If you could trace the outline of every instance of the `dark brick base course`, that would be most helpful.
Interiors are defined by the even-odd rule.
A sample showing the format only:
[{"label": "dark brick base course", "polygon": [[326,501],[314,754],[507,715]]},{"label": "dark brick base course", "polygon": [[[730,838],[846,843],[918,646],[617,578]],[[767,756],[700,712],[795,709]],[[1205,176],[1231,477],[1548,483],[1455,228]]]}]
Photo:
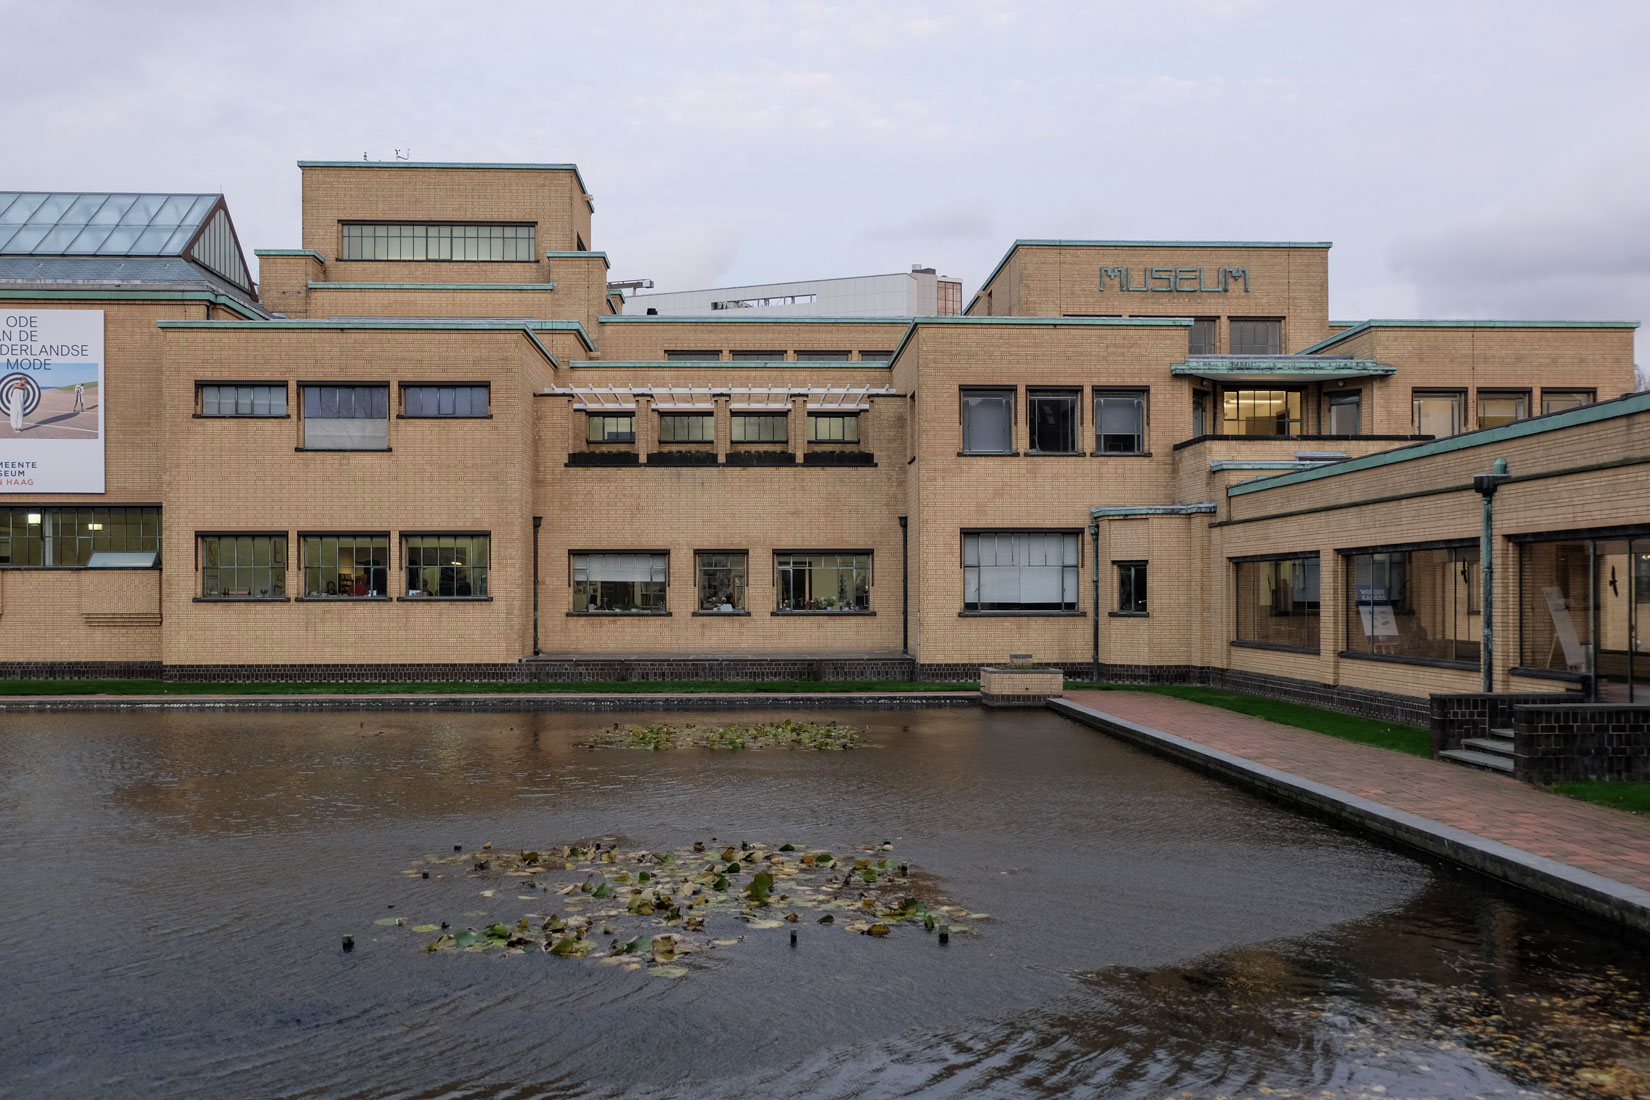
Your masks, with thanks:
[{"label": "dark brick base course", "polygon": [[76,661],[30,662],[7,661],[0,663],[0,679],[45,680],[102,679],[160,679],[163,667],[160,661]]},{"label": "dark brick base course", "polygon": [[1567,700],[1566,693],[1503,693],[1489,694],[1478,693],[1434,694],[1430,700],[1430,712],[1427,724],[1431,735],[1431,751],[1435,759],[1442,751],[1460,749],[1465,738],[1484,738],[1491,728],[1512,729],[1514,707],[1525,704],[1547,704]]},{"label": "dark brick base course", "polygon": [[1523,705],[1513,708],[1514,774],[1522,780],[1541,784],[1570,780],[1650,781],[1650,705],[1576,703]]}]

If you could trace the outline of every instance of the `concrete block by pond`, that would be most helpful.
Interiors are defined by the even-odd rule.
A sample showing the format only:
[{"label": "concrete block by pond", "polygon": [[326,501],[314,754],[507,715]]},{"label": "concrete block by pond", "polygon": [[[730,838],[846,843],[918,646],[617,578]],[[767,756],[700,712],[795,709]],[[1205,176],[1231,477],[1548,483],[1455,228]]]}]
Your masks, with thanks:
[{"label": "concrete block by pond", "polygon": [[1062,694],[1064,678],[1062,670],[1055,667],[1038,667],[1026,668],[985,666],[980,669],[981,704],[988,707],[1039,707]]}]

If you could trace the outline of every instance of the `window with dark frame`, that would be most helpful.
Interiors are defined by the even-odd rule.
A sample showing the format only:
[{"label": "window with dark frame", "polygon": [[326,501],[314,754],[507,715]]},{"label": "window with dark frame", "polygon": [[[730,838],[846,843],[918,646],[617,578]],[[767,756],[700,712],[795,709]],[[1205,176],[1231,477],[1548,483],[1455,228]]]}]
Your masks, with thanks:
[{"label": "window with dark frame", "polygon": [[283,384],[197,383],[198,413],[210,417],[283,417],[287,415],[287,386]]},{"label": "window with dark frame", "polygon": [[1147,594],[1147,561],[1119,561],[1115,563],[1118,579],[1118,593],[1117,614],[1122,615],[1146,615],[1148,611]]},{"label": "window with dark frame", "polygon": [[340,259],[350,261],[466,261],[531,262],[537,259],[534,250],[535,226],[527,224],[344,222],[341,226],[342,234]]},{"label": "window with dark frame", "polygon": [[1495,427],[1527,418],[1529,414],[1529,393],[1519,391],[1501,391],[1479,390],[1477,395],[1478,425],[1480,429]]},{"label": "window with dark frame", "polygon": [[730,423],[730,441],[736,443],[788,443],[788,413],[732,413]]},{"label": "window with dark frame", "polygon": [[787,612],[812,612],[835,613],[870,611],[869,592],[872,582],[871,553],[847,552],[797,552],[775,552],[774,559],[777,610]]},{"label": "window with dark frame", "polygon": [[1234,355],[1278,355],[1282,353],[1282,320],[1278,318],[1234,318],[1229,319],[1230,353]]},{"label": "window with dark frame", "polygon": [[570,576],[573,593],[572,613],[616,613],[661,614],[667,611],[668,554],[663,552],[575,552],[570,555]]},{"label": "window with dark frame", "polygon": [[406,574],[405,597],[410,598],[476,598],[489,596],[490,535],[485,533],[456,533],[452,534],[404,534],[402,538],[402,559]]},{"label": "window with dark frame", "polygon": [[691,413],[660,413],[660,443],[694,443],[715,441],[714,424],[714,414],[710,412],[695,412]]},{"label": "window with dark frame", "polygon": [[1081,541],[1075,531],[1010,531],[963,532],[964,612],[1077,612]]},{"label": "window with dark frame", "polygon": [[1412,421],[1417,433],[1442,438],[1460,434],[1463,429],[1464,394],[1458,391],[1412,391]]},{"label": "window with dark frame", "polygon": [[0,507],[0,568],[92,568],[94,555],[147,555],[144,561],[118,562],[133,567],[154,567],[160,564],[162,522],[160,507],[60,507],[30,505]]},{"label": "window with dark frame", "polygon": [[1594,390],[1559,390],[1543,388],[1541,392],[1541,410],[1543,415],[1581,407],[1594,403],[1597,397]]},{"label": "window with dark frame", "polygon": [[859,362],[877,362],[886,363],[892,359],[894,352],[890,350],[859,350]]},{"label": "window with dark frame", "polygon": [[748,553],[744,551],[697,551],[695,555],[697,606],[699,611],[709,613],[729,613],[747,611],[746,602],[748,562]]},{"label": "window with dark frame", "polygon": [[410,418],[475,418],[488,416],[490,411],[490,384],[444,385],[406,384],[402,387],[403,415]]},{"label": "window with dark frame", "polygon": [[307,384],[302,387],[303,445],[305,449],[328,450],[388,450],[388,386],[384,384],[343,385]]},{"label": "window with dark frame", "polygon": [[1148,391],[1129,389],[1096,389],[1094,395],[1095,406],[1096,452],[1103,454],[1140,454],[1146,451],[1147,399]]},{"label": "window with dark frame", "polygon": [[663,355],[666,362],[704,362],[721,361],[721,350],[703,349],[705,350],[666,350]]},{"label": "window with dark frame", "polygon": [[848,362],[851,357],[851,352],[847,350],[834,350],[800,349],[795,351],[795,357],[797,362]]},{"label": "window with dark frame", "polygon": [[807,417],[809,442],[833,442],[856,443],[860,440],[858,414],[809,413]]},{"label": "window with dark frame", "polygon": [[730,357],[733,362],[776,362],[785,360],[785,352],[781,350],[741,350],[732,350]]},{"label": "window with dark frame", "polygon": [[1079,454],[1081,390],[1077,388],[1028,388],[1028,448],[1031,453],[1044,454]]},{"label": "window with dark frame", "polygon": [[962,436],[962,452],[966,454],[1010,454],[1013,450],[1013,435],[1015,390],[1011,388],[965,388],[960,392]]},{"label": "window with dark frame", "polygon": [[201,597],[209,599],[277,599],[286,597],[287,535],[281,534],[227,534],[200,537]]},{"label": "window with dark frame", "polygon": [[1479,547],[1469,542],[1453,546],[1408,550],[1373,550],[1346,554],[1346,590],[1343,604],[1346,617],[1346,652],[1456,662],[1471,668],[1478,664],[1481,645]]},{"label": "window with dark frame", "polygon": [[1329,399],[1329,434],[1336,436],[1356,436],[1360,434],[1361,426],[1361,391],[1331,393]]},{"label": "window with dark frame", "polygon": [[1320,574],[1319,557],[1315,554],[1233,562],[1236,588],[1236,641],[1276,648],[1318,653],[1320,645]]},{"label": "window with dark frame", "polygon": [[1199,438],[1207,434],[1209,429],[1208,419],[1209,395],[1208,391],[1200,390],[1193,390],[1193,438]]},{"label": "window with dark frame", "polygon": [[1217,333],[1218,319],[1210,317],[1194,318],[1189,333],[1189,345],[1188,354],[1193,355],[1218,355],[1218,342]]},{"label": "window with dark frame", "polygon": [[592,412],[587,414],[587,443],[631,443],[635,441],[635,416],[633,412],[615,413],[602,413]]},{"label": "window with dark frame", "polygon": [[1302,427],[1301,410],[1301,392],[1297,390],[1228,389],[1222,392],[1222,433],[1233,436],[1268,436],[1287,437],[1300,435]]},{"label": "window with dark frame", "polygon": [[382,598],[388,596],[389,539],[387,534],[324,534],[302,536],[304,584],[304,599],[351,598]]}]

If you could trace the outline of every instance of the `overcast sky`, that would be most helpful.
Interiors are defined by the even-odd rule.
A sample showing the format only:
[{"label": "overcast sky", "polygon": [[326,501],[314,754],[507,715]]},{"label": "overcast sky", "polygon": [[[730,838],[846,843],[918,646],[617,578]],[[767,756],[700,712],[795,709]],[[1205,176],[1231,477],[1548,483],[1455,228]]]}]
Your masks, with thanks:
[{"label": "overcast sky", "polygon": [[8,127],[0,186],[8,189],[224,191],[247,249],[299,244],[299,159],[393,159],[397,148],[418,160],[578,162],[597,203],[592,246],[610,253],[615,278],[652,277],[660,290],[902,270],[919,261],[961,278],[970,294],[1015,237],[1331,240],[1331,316],[1641,319],[1650,314],[1650,10],[1648,0],[1362,0],[1133,0],[1129,2],[719,3],[235,2],[213,5],[115,0],[0,0],[0,100]]}]

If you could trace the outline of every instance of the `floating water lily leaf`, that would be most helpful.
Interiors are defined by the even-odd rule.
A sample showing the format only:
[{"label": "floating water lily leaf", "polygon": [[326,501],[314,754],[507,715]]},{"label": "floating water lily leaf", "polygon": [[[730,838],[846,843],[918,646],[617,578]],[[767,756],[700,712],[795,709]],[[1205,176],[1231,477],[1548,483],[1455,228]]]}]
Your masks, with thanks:
[{"label": "floating water lily leaf", "polygon": [[404,924],[404,919],[395,917],[378,918],[374,923],[381,926],[398,926]]},{"label": "floating water lily leaf", "polygon": [[648,969],[648,973],[654,976],[668,978],[678,978],[686,975],[690,972],[684,967],[676,965],[668,965],[660,966],[656,965]]},{"label": "floating water lily leaf", "polygon": [[613,896],[613,891],[610,884],[604,881],[592,891],[592,897],[597,898],[607,898]]},{"label": "floating water lily leaf", "polygon": [[768,919],[751,919],[746,922],[748,927],[756,929],[765,929],[778,928],[783,926],[784,922],[780,920]]},{"label": "floating water lily leaf", "polygon": [[890,925],[879,922],[871,924],[866,931],[868,935],[878,937],[886,936],[890,934],[891,930]]},{"label": "floating water lily leaf", "polygon": [[420,933],[426,933],[440,930],[440,926],[436,924],[421,924],[412,927],[412,931]]},{"label": "floating water lily leaf", "polygon": [[771,873],[762,870],[754,875],[751,883],[744,892],[746,897],[756,904],[766,904],[772,890],[773,882],[773,877]]},{"label": "floating water lily leaf", "polygon": [[585,957],[589,952],[592,945],[591,941],[579,939],[568,938],[559,940],[548,949],[551,954],[564,957]]},{"label": "floating water lily leaf", "polygon": [[465,930],[454,935],[453,938],[457,946],[463,948],[469,947],[486,939],[483,935],[472,930]]},{"label": "floating water lily leaf", "polygon": [[487,926],[485,931],[489,937],[504,938],[509,936],[509,928],[502,923],[496,922]]},{"label": "floating water lily leaf", "polygon": [[711,885],[714,890],[719,891],[726,891],[729,887],[729,880],[724,876],[718,876]]}]

